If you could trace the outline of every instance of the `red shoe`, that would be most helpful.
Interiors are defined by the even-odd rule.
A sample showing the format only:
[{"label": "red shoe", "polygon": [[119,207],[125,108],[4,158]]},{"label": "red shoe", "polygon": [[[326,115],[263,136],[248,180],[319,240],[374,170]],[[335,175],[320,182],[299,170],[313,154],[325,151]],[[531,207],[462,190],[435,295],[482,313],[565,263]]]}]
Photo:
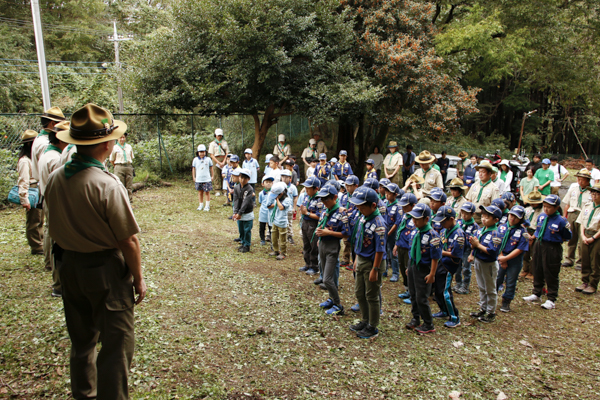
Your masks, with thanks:
[{"label": "red shoe", "polygon": [[297,213],[298,212],[294,211],[293,216],[293,220],[296,220]]}]

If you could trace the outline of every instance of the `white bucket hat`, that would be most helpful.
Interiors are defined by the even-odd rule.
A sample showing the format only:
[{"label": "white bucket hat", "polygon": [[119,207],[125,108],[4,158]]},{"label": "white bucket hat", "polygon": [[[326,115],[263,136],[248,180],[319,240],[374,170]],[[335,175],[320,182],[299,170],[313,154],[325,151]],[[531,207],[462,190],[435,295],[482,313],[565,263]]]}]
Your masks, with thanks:
[{"label": "white bucket hat", "polygon": [[200,144],[199,146],[198,144],[197,151],[197,152],[204,151],[206,151],[206,148],[204,144]]}]

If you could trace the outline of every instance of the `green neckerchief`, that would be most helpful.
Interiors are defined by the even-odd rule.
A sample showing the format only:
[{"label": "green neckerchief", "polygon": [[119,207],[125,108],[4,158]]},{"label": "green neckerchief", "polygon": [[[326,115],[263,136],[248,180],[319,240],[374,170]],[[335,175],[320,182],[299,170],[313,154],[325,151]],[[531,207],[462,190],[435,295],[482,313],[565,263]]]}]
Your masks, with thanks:
[{"label": "green neckerchief", "polygon": [[317,227],[313,233],[311,240],[311,243],[316,233],[316,229],[323,228],[326,226],[327,222],[333,213],[340,208],[339,199],[334,206],[332,208],[327,210],[324,217],[319,220]]},{"label": "green neckerchief", "polygon": [[500,179],[505,182],[506,182],[505,179],[507,175],[508,172],[503,170],[502,170],[500,175]]},{"label": "green neckerchief", "polygon": [[468,220],[464,220],[463,218],[463,226],[466,227],[474,224],[475,222],[473,216],[472,218]]},{"label": "green neckerchief", "polygon": [[425,179],[427,173],[433,169],[433,166],[430,166],[426,171],[422,169],[423,171],[423,178]]},{"label": "green neckerchief", "polygon": [[397,197],[393,202],[387,204],[387,207],[391,207],[396,204],[398,203]]},{"label": "green neckerchief", "polygon": [[279,141],[277,144],[277,145],[282,155],[285,156],[285,152],[284,151],[286,145],[285,141],[282,148],[282,146]]},{"label": "green neckerchief", "polygon": [[265,188],[262,190],[263,194],[263,195],[267,195],[268,191],[269,193],[271,189],[267,189]]},{"label": "green neckerchief", "polygon": [[413,242],[410,251],[410,256],[412,260],[414,260],[416,266],[419,270],[419,266],[421,259],[421,234],[426,233],[432,229],[430,221],[422,228],[417,228],[417,231],[413,239]]},{"label": "green neckerchief", "polygon": [[49,132],[44,129],[42,129],[39,133],[37,137],[44,136],[48,136],[49,134]]},{"label": "green neckerchief", "polygon": [[99,168],[104,171],[106,170],[105,166],[99,161],[94,158],[88,156],[83,154],[78,153],[74,153],[71,160],[65,164],[65,175],[67,179],[84,170],[91,167],[95,167]]},{"label": "green neckerchief", "polygon": [[68,153],[75,145],[73,144],[69,144],[66,149]]},{"label": "green neckerchief", "polygon": [[53,144],[49,144],[44,152],[44,154],[50,151],[57,151],[60,155],[62,152],[62,150],[58,147],[54,146]]},{"label": "green neckerchief", "polygon": [[[377,207],[370,216],[366,217],[364,216],[360,218],[359,222],[355,225],[355,229],[358,229],[359,235],[358,239],[355,238],[355,235],[352,236],[352,239],[354,239],[354,246],[356,254],[361,249],[356,246],[362,246],[364,234],[365,224],[375,218],[381,215]],[[363,220],[364,217],[364,222]]]},{"label": "green neckerchief", "polygon": [[397,230],[396,236],[396,240],[398,240],[402,231],[405,229],[408,223],[408,221],[413,217],[409,214],[405,214],[406,216],[406,218],[402,218],[400,225]]},{"label": "green neckerchief", "polygon": [[446,229],[444,233],[445,239],[446,239],[444,245],[444,250],[446,250],[448,245],[448,240],[451,235],[459,228],[459,224],[455,223],[454,227],[449,231]]},{"label": "green neckerchief", "polygon": [[276,212],[278,208],[277,201],[277,197],[274,202],[274,205],[273,210],[270,216],[269,221],[273,224]]},{"label": "green neckerchief", "polygon": [[122,145],[117,141],[117,145],[123,150],[123,155],[125,163],[127,163],[128,162],[126,153],[125,149],[126,148]]},{"label": "green neckerchief", "polygon": [[[547,222],[551,216],[547,216],[542,223],[542,225],[540,228],[540,230],[538,235],[538,239],[542,240],[544,232],[546,228]],[[560,214],[557,210],[552,216],[560,216]]]},{"label": "green neckerchief", "polygon": [[492,182],[492,180],[490,179],[484,184],[482,184],[480,180],[480,190],[477,198],[477,202],[479,202],[483,192],[483,190],[486,186]]},{"label": "green neckerchief", "polygon": [[[481,240],[482,237],[489,232],[491,232],[498,229],[498,222],[491,227],[488,227],[484,228],[481,234],[479,235],[478,240]],[[476,255],[478,250],[474,250],[473,254],[474,256]]]},{"label": "green neckerchief", "polygon": [[390,166],[393,158],[396,154],[399,154],[399,152],[397,151],[393,153],[390,153],[390,158],[388,162],[388,166]]},{"label": "green neckerchief", "polygon": [[578,199],[578,208],[580,208],[581,210],[582,204],[582,198],[583,194],[587,191],[588,187],[586,187],[582,191],[580,187],[580,193]]},{"label": "green neckerchief", "polygon": [[508,224],[508,227],[503,239],[499,250],[499,254],[502,254],[505,247],[507,243],[512,230],[518,227],[519,227],[520,224],[514,225],[515,226]]},{"label": "green neckerchief", "polygon": [[596,210],[596,209],[600,208],[600,205],[596,205],[594,204],[589,217],[587,225],[589,226],[593,218],[594,214]]},{"label": "green neckerchief", "polygon": [[462,195],[458,197],[453,197],[454,200],[451,207],[454,208],[456,204],[459,200],[462,196],[463,197]]},{"label": "green neckerchief", "polygon": [[380,200],[385,200],[385,195],[379,194],[378,196]]}]

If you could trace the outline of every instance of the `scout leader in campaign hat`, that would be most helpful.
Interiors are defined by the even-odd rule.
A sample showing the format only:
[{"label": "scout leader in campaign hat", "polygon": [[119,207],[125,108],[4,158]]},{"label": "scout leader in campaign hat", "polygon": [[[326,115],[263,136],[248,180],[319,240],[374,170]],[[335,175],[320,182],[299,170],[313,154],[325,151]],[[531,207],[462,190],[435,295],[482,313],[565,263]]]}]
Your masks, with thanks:
[{"label": "scout leader in campaign hat", "polygon": [[66,120],[65,116],[64,115],[59,107],[54,106],[49,109],[45,111],[41,117],[44,118],[48,119],[52,121],[59,122]]},{"label": "scout leader in campaign hat", "polygon": [[127,131],[127,126],[124,121],[115,120],[109,111],[92,103],[89,103],[84,106],[73,113],[69,129],[57,133],[57,138],[62,141],[70,144],[81,145],[93,145],[113,140],[119,139]]},{"label": "scout leader in campaign hat", "polygon": [[26,143],[31,142],[37,137],[38,133],[35,131],[28,129],[24,131],[21,137],[21,139],[22,143]]}]

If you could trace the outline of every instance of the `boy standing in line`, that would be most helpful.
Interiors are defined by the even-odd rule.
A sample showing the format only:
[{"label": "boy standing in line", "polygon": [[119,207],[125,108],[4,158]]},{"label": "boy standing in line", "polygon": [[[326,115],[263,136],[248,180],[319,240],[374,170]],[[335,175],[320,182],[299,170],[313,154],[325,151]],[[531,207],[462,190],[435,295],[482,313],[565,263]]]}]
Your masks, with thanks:
[{"label": "boy standing in line", "polygon": [[268,255],[276,257],[277,260],[283,260],[286,258],[287,242],[288,220],[287,214],[292,205],[291,197],[287,193],[287,185],[283,182],[279,182],[273,185],[268,201],[268,205],[273,204],[275,205],[269,217],[269,221],[272,225],[272,240],[273,252]]},{"label": "boy standing in line", "polygon": [[[449,188],[451,193],[452,197],[448,199],[448,203],[454,210],[457,216],[461,215],[460,214],[460,210],[462,206],[466,201],[464,194],[464,190],[469,188],[467,186],[463,186],[463,181],[459,178],[454,178],[447,187]],[[459,161],[459,165],[461,164]]]},{"label": "boy standing in line", "polygon": [[249,183],[251,173],[246,169],[241,169],[239,177],[239,185],[236,186],[234,190],[234,197],[236,200],[233,207],[233,220],[238,222],[238,228],[241,240],[241,245],[238,249],[239,252],[245,253],[250,251],[251,239],[251,233],[254,217],[253,209],[254,211],[255,197],[254,189]]},{"label": "boy standing in line", "polygon": [[411,193],[406,193],[401,198],[399,204],[402,207],[403,213],[398,229],[397,227],[396,242],[393,251],[393,255],[398,257],[400,271],[402,275],[404,288],[404,293],[399,294],[399,298],[403,299],[406,304],[411,304],[410,293],[408,289],[407,269],[409,264],[409,254],[411,246],[411,239],[413,230],[416,229],[410,213],[418,201],[415,195]]},{"label": "boy standing in line", "polygon": [[542,205],[544,197],[537,191],[533,191],[526,196],[524,203],[530,205],[525,209],[526,215],[526,221],[525,225],[527,230],[526,237],[528,240],[528,246],[529,250],[524,253],[522,273],[518,277],[526,279],[533,279],[534,261],[534,252],[535,246],[534,246],[536,239],[534,234],[537,228],[537,222],[539,217],[543,212],[543,207]]},{"label": "boy standing in line", "polygon": [[[358,187],[359,183],[358,177],[351,175],[347,177],[345,183],[346,193],[342,196],[341,205],[342,207],[346,208],[349,220],[350,232],[353,230],[357,215],[359,214],[357,208],[350,201],[355,191]],[[352,246],[349,238],[343,240],[344,247],[342,257],[341,267],[345,267],[349,270],[352,270],[353,259],[352,254]]]},{"label": "boy standing in line", "polygon": [[249,182],[250,186],[251,185],[254,190],[258,180],[258,171],[260,170],[260,166],[257,160],[252,157],[253,153],[251,148],[247,148],[244,152],[245,161],[243,161],[242,168],[246,169],[250,172],[251,176]]},{"label": "boy standing in line", "polygon": [[402,208],[398,203],[397,196],[403,194],[397,184],[393,183],[389,183],[385,186],[386,196],[386,212],[385,217],[387,228],[388,228],[386,245],[387,253],[387,264],[391,264],[392,274],[389,282],[397,282],[399,279],[399,265],[397,257],[393,255],[393,249],[395,245],[396,231],[402,217]]},{"label": "boy standing in line", "polygon": [[320,186],[320,182],[317,177],[313,176],[307,179],[303,184],[306,189],[306,196],[301,208],[301,212],[303,219],[301,227],[303,243],[303,257],[305,262],[305,266],[300,268],[300,272],[304,272],[309,275],[315,275],[319,273],[318,266],[318,252],[317,239],[314,235],[323,206],[322,202],[316,196]]},{"label": "boy standing in line", "polygon": [[461,206],[461,214],[462,218],[457,222],[461,225],[461,228],[465,234],[465,245],[463,253],[462,264],[455,274],[456,285],[454,291],[458,294],[469,294],[470,292],[469,288],[472,274],[471,267],[471,262],[467,261],[472,250],[470,242],[470,237],[476,235],[480,228],[474,219],[475,207],[473,203],[467,202]]},{"label": "boy standing in line", "polygon": [[269,175],[265,175],[262,180],[263,190],[259,194],[259,202],[260,206],[259,217],[259,233],[261,241],[261,245],[266,245],[266,231],[268,225],[268,235],[270,239],[271,233],[271,227],[268,223],[269,213],[269,209],[267,205],[267,201],[271,188],[273,184],[273,177]]},{"label": "boy standing in line", "polygon": [[319,179],[321,188],[325,185],[329,179],[330,171],[330,165],[327,161],[327,157],[324,153],[319,155],[319,163],[315,170],[315,176]]},{"label": "boy standing in line", "polygon": [[365,181],[370,178],[377,180],[377,173],[375,169],[374,168],[375,164],[374,160],[370,159],[369,159],[365,161],[366,167],[367,169],[364,177],[364,181]]},{"label": "boy standing in line", "polygon": [[352,168],[351,168],[350,164],[346,161],[347,157],[347,150],[341,150],[339,154],[339,162],[337,162],[334,168],[334,175],[335,179],[341,181],[345,181],[348,176],[353,174]]},{"label": "boy standing in line", "polygon": [[[430,205],[432,215],[432,219],[437,213],[440,208],[446,204],[447,197],[445,193],[440,188],[434,187],[426,197],[430,200],[429,207]],[[432,227],[440,236],[443,229],[442,224],[433,220],[432,221]]]}]

